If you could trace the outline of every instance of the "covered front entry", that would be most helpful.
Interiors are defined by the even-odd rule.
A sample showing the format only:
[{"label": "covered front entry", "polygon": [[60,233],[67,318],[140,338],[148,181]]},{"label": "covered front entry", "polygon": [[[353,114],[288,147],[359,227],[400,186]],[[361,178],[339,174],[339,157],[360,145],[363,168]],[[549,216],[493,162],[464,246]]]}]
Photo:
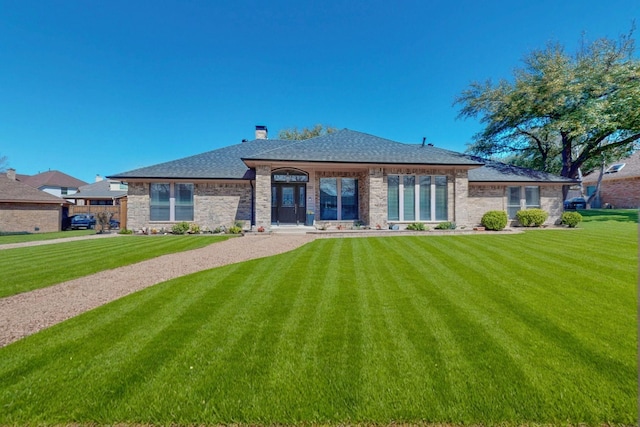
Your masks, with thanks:
[{"label": "covered front entry", "polygon": [[308,175],[304,172],[292,169],[273,171],[272,176],[271,222],[277,224],[304,224],[306,217],[306,182],[308,182]]}]

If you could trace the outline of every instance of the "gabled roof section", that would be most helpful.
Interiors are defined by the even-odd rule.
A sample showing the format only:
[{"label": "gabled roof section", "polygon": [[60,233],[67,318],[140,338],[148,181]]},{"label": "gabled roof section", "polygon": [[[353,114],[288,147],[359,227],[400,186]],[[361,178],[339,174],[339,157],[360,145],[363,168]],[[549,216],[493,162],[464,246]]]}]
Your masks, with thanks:
[{"label": "gabled roof section", "polygon": [[64,196],[65,199],[114,199],[123,197],[127,195],[127,191],[125,190],[112,191],[110,188],[110,180],[102,180],[94,183],[82,186],[79,188],[78,192],[71,195]]},{"label": "gabled roof section", "polygon": [[35,188],[50,187],[57,187],[78,188],[84,185],[87,185],[87,183],[71,176],[56,170],[53,170],[30,176],[20,176],[20,181]]},{"label": "gabled roof section", "polygon": [[0,202],[13,203],[27,203],[50,204],[66,204],[69,203],[61,198],[57,197],[26,184],[9,178],[3,174],[0,177]]},{"label": "gabled roof section", "polygon": [[468,174],[469,182],[517,182],[544,183],[573,184],[579,181],[556,175],[520,167],[490,160],[484,159],[474,156],[469,157],[483,162],[485,165],[479,168],[470,170]]},{"label": "gabled roof section", "polygon": [[[612,163],[610,166],[616,164],[624,164],[625,167],[619,168],[617,172],[609,173],[605,173],[603,176],[603,181],[615,180],[640,177],[640,150],[628,157]],[[583,183],[591,183],[596,184],[600,172],[599,169],[583,177]]]},{"label": "gabled roof section", "polygon": [[173,179],[253,179],[253,174],[242,160],[242,158],[251,156],[257,153],[293,144],[292,141],[257,139],[252,141],[245,142],[192,156],[130,171],[111,175],[107,178],[124,180],[134,178]]},{"label": "gabled roof section", "polygon": [[261,160],[276,161],[288,161],[338,163],[389,164],[466,166],[477,167],[483,164],[462,154],[427,145],[402,143],[347,129],[344,129],[333,133],[293,143],[282,147],[277,147],[248,156],[242,158],[248,163]]}]

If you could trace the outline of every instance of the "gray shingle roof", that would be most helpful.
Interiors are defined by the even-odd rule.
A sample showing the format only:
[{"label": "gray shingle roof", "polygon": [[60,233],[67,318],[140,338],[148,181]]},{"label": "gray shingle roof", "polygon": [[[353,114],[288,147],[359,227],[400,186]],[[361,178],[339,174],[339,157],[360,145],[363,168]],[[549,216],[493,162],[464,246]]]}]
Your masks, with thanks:
[{"label": "gray shingle roof", "polygon": [[82,186],[79,188],[78,192],[71,195],[64,196],[65,199],[111,199],[123,197],[127,195],[127,191],[125,190],[114,191],[110,190],[110,184],[109,180],[104,180]]},{"label": "gray shingle roof", "polygon": [[30,176],[21,175],[20,181],[35,188],[48,187],[56,187],[79,188],[80,186],[87,185],[87,183],[57,170],[49,171]]},{"label": "gray shingle roof", "polygon": [[474,182],[539,182],[574,183],[572,180],[553,175],[508,165],[427,145],[402,143],[355,131],[344,129],[330,134],[302,141],[278,140],[255,140],[172,161],[108,176],[112,178],[124,180],[133,178],[170,179],[254,179],[255,173],[246,165],[256,161],[291,161],[329,163],[389,164],[464,166],[469,167],[469,181]]},{"label": "gray shingle roof", "polygon": [[123,179],[130,178],[154,178],[158,179],[165,178],[208,179],[253,179],[253,174],[242,160],[243,157],[247,157],[260,152],[286,145],[291,145],[294,141],[268,140],[259,139],[230,146],[188,157],[126,172],[111,175],[107,178]]},{"label": "gray shingle roof", "polygon": [[359,132],[344,129],[330,134],[297,142],[291,145],[271,149],[267,151],[259,152],[244,158],[248,160],[296,161],[317,162],[348,163],[403,164],[456,165],[479,166],[483,163],[471,159],[463,154],[427,145],[402,143]]},{"label": "gray shingle roof", "polygon": [[482,164],[462,154],[430,146],[423,147],[419,144],[405,144],[358,132],[345,129],[331,134],[302,141],[278,140],[254,140],[184,158],[109,176],[116,179],[141,178],[230,179],[251,179],[255,176],[243,160],[297,161],[339,163],[425,164],[440,165],[459,165],[478,166]]},{"label": "gray shingle roof", "polygon": [[539,183],[543,182],[552,183],[572,184],[578,181],[567,178],[547,173],[510,165],[473,156],[468,156],[486,164],[479,168],[469,170],[468,177],[470,182],[524,182]]}]

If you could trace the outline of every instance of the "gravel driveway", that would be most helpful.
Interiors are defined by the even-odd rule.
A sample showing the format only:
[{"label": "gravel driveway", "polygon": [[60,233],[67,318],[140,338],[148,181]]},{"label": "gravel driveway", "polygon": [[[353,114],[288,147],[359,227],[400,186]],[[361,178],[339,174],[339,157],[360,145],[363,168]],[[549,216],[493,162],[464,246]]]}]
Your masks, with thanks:
[{"label": "gravel driveway", "polygon": [[[101,272],[48,287],[0,299],[0,348],[24,337],[101,305],[150,286],[184,275],[225,265],[257,258],[265,257],[293,250],[313,240],[314,236],[297,234],[281,235],[276,234],[266,235],[259,234],[233,238],[195,250],[166,255],[131,265]],[[32,243],[37,244],[54,244],[54,240],[47,243]]]}]

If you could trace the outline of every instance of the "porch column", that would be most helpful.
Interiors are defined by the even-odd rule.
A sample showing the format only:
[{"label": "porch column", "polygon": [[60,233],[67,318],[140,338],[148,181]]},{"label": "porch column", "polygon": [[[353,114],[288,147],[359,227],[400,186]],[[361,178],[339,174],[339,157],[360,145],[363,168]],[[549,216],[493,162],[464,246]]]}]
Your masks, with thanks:
[{"label": "porch column", "polygon": [[455,170],[453,196],[453,221],[458,225],[470,225],[468,205],[468,201],[469,197],[468,193],[469,189],[468,178],[468,170]]},{"label": "porch column", "polygon": [[368,214],[368,225],[373,228],[377,227],[379,224],[383,230],[387,228],[387,188],[383,173],[383,168],[379,167],[373,167],[369,168],[368,179],[369,195],[368,205],[369,210]]},{"label": "porch column", "polygon": [[268,165],[257,165],[255,169],[256,170],[255,187],[255,223],[256,227],[264,226],[267,230],[271,225],[271,167]]}]

